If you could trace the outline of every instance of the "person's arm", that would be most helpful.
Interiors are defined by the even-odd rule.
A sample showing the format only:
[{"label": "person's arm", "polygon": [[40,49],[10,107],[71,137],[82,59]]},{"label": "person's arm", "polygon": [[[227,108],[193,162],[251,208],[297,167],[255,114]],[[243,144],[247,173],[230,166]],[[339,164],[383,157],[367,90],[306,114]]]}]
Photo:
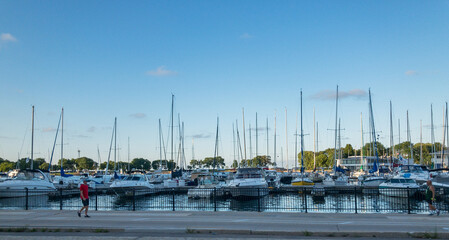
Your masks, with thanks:
[{"label": "person's arm", "polygon": [[85,200],[85,198],[83,194],[83,191],[80,187],[80,191],[81,199],[84,200]]}]

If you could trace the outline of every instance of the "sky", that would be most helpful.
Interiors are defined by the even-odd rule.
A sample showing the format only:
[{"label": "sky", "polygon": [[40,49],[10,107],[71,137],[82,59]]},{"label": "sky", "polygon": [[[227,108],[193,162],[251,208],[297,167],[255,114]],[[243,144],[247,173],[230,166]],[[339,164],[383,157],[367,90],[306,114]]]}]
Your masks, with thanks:
[{"label": "sky", "polygon": [[[162,124],[163,134],[168,159],[171,151],[169,136],[172,93],[174,97],[174,132],[179,132],[178,116],[184,124],[184,150],[187,161],[214,156],[217,122],[219,118],[218,155],[222,155],[229,166],[234,158],[234,130],[238,124],[241,147],[246,143],[247,158],[266,154],[274,158],[275,120],[276,115],[276,159],[278,165],[292,167],[299,144],[295,147],[296,121],[300,133],[300,93],[302,89],[304,150],[313,150],[314,136],[313,110],[318,124],[318,150],[334,147],[335,109],[335,90],[339,86],[338,116],[341,120],[341,145],[351,144],[358,149],[361,145],[361,113],[363,117],[364,142],[369,141],[368,118],[368,90],[372,92],[373,115],[379,141],[390,146],[389,101],[393,106],[394,143],[406,140],[406,113],[408,109],[412,142],[419,142],[421,121],[423,142],[430,142],[430,107],[433,103],[436,141],[443,140],[443,107],[448,100],[449,78],[449,1],[224,1],[3,1],[0,5],[0,157],[15,161],[31,154],[31,107],[35,105],[35,127],[34,156],[49,160],[61,109],[64,108],[64,158],[76,158],[80,154],[102,162],[107,161],[114,120],[117,116],[118,160],[125,161],[139,156],[154,161],[159,158],[159,118]],[[61,156],[60,145],[56,145],[55,156]],[[179,145],[179,135],[175,134],[175,150]],[[245,139],[243,139],[243,114],[245,119]],[[267,120],[268,124],[268,152],[267,147]],[[256,135],[256,112],[258,130]]]}]

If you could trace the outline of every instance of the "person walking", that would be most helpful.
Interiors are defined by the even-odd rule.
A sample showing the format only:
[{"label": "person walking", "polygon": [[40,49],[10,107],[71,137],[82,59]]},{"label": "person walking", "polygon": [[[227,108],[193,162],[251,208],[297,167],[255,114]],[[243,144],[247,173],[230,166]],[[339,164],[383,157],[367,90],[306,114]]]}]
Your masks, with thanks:
[{"label": "person walking", "polygon": [[434,215],[436,212],[437,216],[440,214],[440,210],[438,209],[433,205],[435,201],[435,189],[433,185],[431,180],[428,180],[427,183],[427,187],[425,195],[425,197],[429,207],[430,213],[429,215]]},{"label": "person walking", "polygon": [[77,213],[79,217],[81,217],[81,213],[84,209],[85,211],[85,217],[87,218],[91,217],[88,214],[89,203],[88,190],[87,179],[84,179],[83,182],[84,183],[80,185],[80,197],[82,201],[83,206]]}]

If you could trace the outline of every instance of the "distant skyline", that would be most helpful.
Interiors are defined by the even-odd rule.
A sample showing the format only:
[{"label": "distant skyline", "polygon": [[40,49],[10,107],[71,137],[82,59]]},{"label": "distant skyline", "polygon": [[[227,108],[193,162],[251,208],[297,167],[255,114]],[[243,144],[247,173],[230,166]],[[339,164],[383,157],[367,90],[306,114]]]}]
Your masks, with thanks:
[{"label": "distant skyline", "polygon": [[[449,1],[285,1],[274,3],[270,1],[142,1],[136,2],[114,1],[103,2],[97,1],[2,1],[0,26],[0,157],[13,160],[30,156],[31,106],[36,106],[34,156],[49,159],[61,108],[64,107],[64,158],[77,158],[79,153],[98,161],[97,146],[103,163],[107,158],[114,118],[118,118],[119,161],[128,161],[128,137],[130,138],[130,158],[143,157],[152,161],[159,158],[159,118],[162,123],[166,142],[170,124],[171,93],[175,95],[175,126],[179,115],[185,126],[185,150],[187,162],[192,158],[192,141],[196,160],[214,156],[216,117],[220,119],[219,153],[229,166],[234,158],[232,128],[237,122],[242,139],[242,107],[245,113],[247,157],[250,157],[249,128],[255,129],[257,111],[259,153],[266,155],[266,120],[269,124],[269,155],[274,156],[274,115],[277,123],[277,164],[281,162],[281,146],[285,166],[288,158],[290,168],[294,166],[296,117],[299,113],[300,93],[302,88],[305,150],[313,150],[313,108],[319,125],[319,150],[334,147],[334,132],[335,116],[335,89],[339,84],[339,114],[341,121],[342,146],[352,144],[356,149],[361,146],[360,114],[363,114],[364,132],[368,132],[368,89],[371,88],[376,129],[383,145],[390,145],[389,100],[393,105],[394,141],[399,141],[398,120],[400,124],[401,142],[406,140],[406,111],[409,110],[411,142],[419,142],[421,119],[423,124],[423,142],[430,142],[430,105],[433,104],[436,141],[442,142],[443,107],[448,100],[449,78]],[[252,129],[251,146],[254,158],[256,135]],[[365,143],[369,141],[369,135],[365,133]],[[288,140],[286,145],[286,119]],[[59,145],[55,154],[59,157]]]}]

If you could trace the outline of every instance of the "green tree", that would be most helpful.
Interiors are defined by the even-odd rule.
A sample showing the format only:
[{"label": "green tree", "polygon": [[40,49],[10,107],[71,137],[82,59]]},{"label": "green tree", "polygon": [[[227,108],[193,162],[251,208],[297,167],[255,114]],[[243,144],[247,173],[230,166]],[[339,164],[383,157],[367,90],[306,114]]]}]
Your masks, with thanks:
[{"label": "green tree", "polygon": [[271,158],[272,157],[268,156],[262,155],[264,156],[257,156],[251,160],[251,166],[254,167],[259,167],[272,165]]},{"label": "green tree", "polygon": [[48,170],[49,166],[49,163],[44,162],[44,164],[43,162],[40,166],[39,164],[39,169],[42,170]]},{"label": "green tree", "polygon": [[15,163],[13,162],[6,161],[2,161],[0,164],[0,172],[6,172],[14,169],[15,167]]},{"label": "green tree", "polygon": [[91,159],[86,157],[82,157],[80,158],[75,159],[71,160],[74,161],[77,169],[80,170],[92,170],[96,167],[96,163]]},{"label": "green tree", "polygon": [[[305,170],[309,170],[313,169],[314,161],[313,156],[313,152],[311,151],[304,151],[304,164]],[[301,153],[299,153],[298,156],[298,166],[301,167]]]},{"label": "green tree", "polygon": [[348,158],[349,156],[353,156],[356,154],[354,154],[355,152],[351,144],[347,144],[343,150],[342,149],[342,154],[344,158]]},{"label": "green tree", "polygon": [[[115,163],[113,162],[109,162],[108,170],[114,170],[115,168]],[[104,162],[102,163],[101,163],[99,168],[102,170],[106,169],[107,163],[108,162]]]},{"label": "green tree", "polygon": [[232,168],[235,168],[233,169],[238,168],[239,164],[238,166],[238,161],[236,160],[234,160],[232,166]]},{"label": "green tree", "polygon": [[224,167],[225,165],[224,161],[226,161],[220,156],[219,156],[214,159],[214,157],[208,157],[201,161],[201,165],[204,167],[209,168],[213,168],[215,163],[215,168]]},{"label": "green tree", "polygon": [[200,161],[196,160],[197,159],[193,159],[190,161],[190,165],[194,168],[199,167],[201,167],[201,165]]},{"label": "green tree", "polygon": [[174,160],[171,160],[166,163],[167,167],[167,168],[169,171],[173,171],[176,167],[176,162],[175,164]]},{"label": "green tree", "polygon": [[152,162],[148,160],[143,158],[134,158],[131,162],[131,164],[132,168],[137,169],[139,169],[147,171],[151,170],[152,167],[151,163]]}]

